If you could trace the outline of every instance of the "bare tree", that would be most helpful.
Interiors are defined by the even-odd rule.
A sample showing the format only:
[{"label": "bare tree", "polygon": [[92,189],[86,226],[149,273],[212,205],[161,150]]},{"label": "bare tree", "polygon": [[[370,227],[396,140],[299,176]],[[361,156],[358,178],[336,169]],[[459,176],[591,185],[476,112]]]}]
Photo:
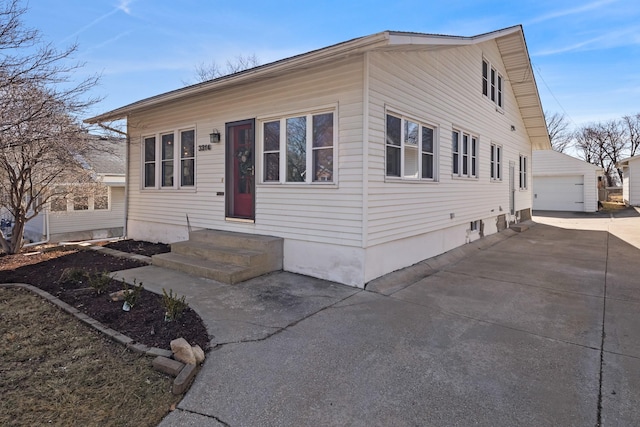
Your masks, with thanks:
[{"label": "bare tree", "polygon": [[552,149],[559,152],[563,152],[568,148],[571,143],[573,138],[573,134],[569,128],[569,123],[565,115],[558,112],[551,114],[545,111],[544,114],[550,138]]},{"label": "bare tree", "polygon": [[72,82],[71,76],[82,64],[67,65],[77,46],[60,51],[49,44],[42,44],[38,31],[24,28],[21,19],[26,10],[17,0],[0,1],[0,186],[5,204],[4,208],[13,216],[13,226],[10,241],[0,229],[0,245],[6,253],[16,253],[21,249],[25,224],[46,206],[51,197],[56,196],[55,182],[68,182],[81,183],[88,180],[88,176],[78,159],[89,146],[91,140],[81,126],[76,116],[98,100],[82,98],[98,82],[98,77],[94,76],[77,83]]},{"label": "bare tree", "polygon": [[614,186],[618,181],[622,183],[622,171],[615,167],[616,163],[623,158],[627,147],[625,130],[621,121],[615,120],[611,120],[606,122],[601,122],[584,126],[579,129],[576,134],[576,147],[585,161],[594,164],[603,168],[607,179],[607,186]]},{"label": "bare tree", "polygon": [[[221,67],[217,62],[213,61],[209,63],[202,62],[195,67],[195,78],[197,82],[203,82],[215,79],[227,75],[232,74],[261,65],[260,62],[255,54],[245,56],[241,55],[236,56],[233,60],[227,60],[226,67]],[[184,82],[186,85],[191,83]]]},{"label": "bare tree", "polygon": [[622,120],[627,135],[629,156],[632,157],[640,153],[640,113],[630,116],[624,116]]}]

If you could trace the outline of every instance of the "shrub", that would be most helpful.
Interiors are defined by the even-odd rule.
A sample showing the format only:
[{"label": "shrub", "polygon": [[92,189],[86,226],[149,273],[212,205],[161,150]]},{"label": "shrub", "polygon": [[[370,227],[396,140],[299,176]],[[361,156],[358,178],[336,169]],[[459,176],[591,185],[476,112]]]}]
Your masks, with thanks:
[{"label": "shrub", "polygon": [[180,297],[176,294],[174,294],[171,288],[168,294],[163,287],[163,298],[162,302],[165,310],[165,321],[174,321],[180,318],[183,311],[189,306],[185,301],[185,296]]},{"label": "shrub", "polygon": [[103,294],[106,290],[112,279],[108,272],[104,271],[99,273],[95,273],[88,276],[89,286],[94,289],[97,295]]},{"label": "shrub", "polygon": [[136,280],[134,277],[133,283],[133,287],[129,288],[128,284],[125,282],[123,282],[124,297],[124,301],[130,306],[128,307],[134,307],[142,293],[143,288],[143,284],[141,281],[139,285],[136,284]]},{"label": "shrub", "polygon": [[64,269],[59,279],[58,278],[58,283],[68,283],[79,284],[88,279],[89,277],[88,273],[84,270],[76,267],[71,267],[73,268],[68,268]]}]

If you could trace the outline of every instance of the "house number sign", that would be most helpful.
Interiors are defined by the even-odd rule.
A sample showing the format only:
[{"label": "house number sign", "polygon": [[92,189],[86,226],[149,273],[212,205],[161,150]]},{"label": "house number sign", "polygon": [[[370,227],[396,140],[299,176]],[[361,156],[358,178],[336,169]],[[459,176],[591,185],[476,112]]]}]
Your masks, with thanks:
[{"label": "house number sign", "polygon": [[209,144],[205,144],[203,145],[198,145],[198,151],[206,151],[211,150],[211,145]]}]

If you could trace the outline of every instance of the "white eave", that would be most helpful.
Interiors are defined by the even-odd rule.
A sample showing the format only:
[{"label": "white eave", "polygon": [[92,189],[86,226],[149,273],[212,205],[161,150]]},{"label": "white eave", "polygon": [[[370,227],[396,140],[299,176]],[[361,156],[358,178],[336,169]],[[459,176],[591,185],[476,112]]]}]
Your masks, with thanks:
[{"label": "white eave", "polygon": [[621,160],[616,163],[616,167],[628,166],[631,161],[634,161],[640,159],[640,155],[635,155],[637,156],[634,156],[624,159]]},{"label": "white eave", "polygon": [[387,31],[341,43],[212,80],[151,97],[85,120],[86,123],[99,123],[121,119],[135,112],[194,95],[200,94],[281,74],[296,69],[372,50],[383,50],[424,49],[451,46],[471,45],[495,39],[502,56],[507,76],[514,91],[517,103],[527,132],[534,149],[551,149],[548,132],[522,28],[518,25],[484,34],[468,37]]}]

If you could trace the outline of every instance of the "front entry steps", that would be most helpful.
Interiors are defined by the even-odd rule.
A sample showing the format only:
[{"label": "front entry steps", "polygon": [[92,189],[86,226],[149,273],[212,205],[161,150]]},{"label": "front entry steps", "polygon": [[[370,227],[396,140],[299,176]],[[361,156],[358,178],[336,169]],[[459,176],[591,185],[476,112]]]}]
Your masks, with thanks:
[{"label": "front entry steps", "polygon": [[283,261],[283,239],[278,237],[248,234],[216,230],[201,230],[190,233],[189,240],[171,244],[171,252],[152,256],[153,265],[180,271],[197,276],[212,279],[223,283],[234,284],[274,271],[282,270]]}]

